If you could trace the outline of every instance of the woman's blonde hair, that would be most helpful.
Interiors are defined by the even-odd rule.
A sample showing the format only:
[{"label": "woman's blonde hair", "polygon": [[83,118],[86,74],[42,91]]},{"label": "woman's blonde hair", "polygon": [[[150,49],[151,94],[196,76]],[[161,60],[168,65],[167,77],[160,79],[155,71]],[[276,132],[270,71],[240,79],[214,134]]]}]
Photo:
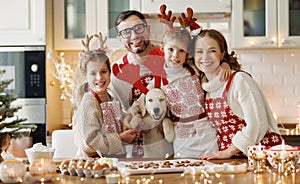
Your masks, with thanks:
[{"label": "woman's blonde hair", "polygon": [[164,34],[163,33],[162,42],[161,44],[164,45],[166,43],[172,43],[173,40],[176,40],[182,43],[184,43],[187,47],[187,49],[190,43],[191,39],[190,33],[185,29],[182,29],[178,27],[174,27],[174,28],[166,30]]}]

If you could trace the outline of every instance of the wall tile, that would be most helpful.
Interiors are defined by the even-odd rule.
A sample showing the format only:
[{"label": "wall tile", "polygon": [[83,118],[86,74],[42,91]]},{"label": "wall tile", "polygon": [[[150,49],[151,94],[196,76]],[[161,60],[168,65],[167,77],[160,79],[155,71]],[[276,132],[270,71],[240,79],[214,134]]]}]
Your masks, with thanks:
[{"label": "wall tile", "polygon": [[261,55],[256,54],[252,53],[254,54],[238,54],[239,61],[242,65],[245,64],[257,64],[261,63]]},{"label": "wall tile", "polygon": [[[295,95],[296,99],[299,99],[300,101],[300,85],[298,84],[299,85],[295,84],[294,83],[295,87]],[[298,80],[299,82],[299,78],[298,76]],[[298,81],[297,83],[299,83]]]},{"label": "wall tile", "polygon": [[295,84],[299,83],[300,77],[300,75],[296,76],[298,75],[292,72],[288,72],[288,70],[284,75],[283,73],[284,84],[295,86]]},{"label": "wall tile", "polygon": [[274,65],[275,64],[280,64],[284,62],[284,60],[283,55],[279,52],[265,52],[262,57],[262,62],[267,64],[271,64],[270,63]]},{"label": "wall tile", "polygon": [[290,85],[275,85],[277,86],[273,86],[273,90],[274,94],[273,95],[280,98],[287,96],[295,96],[295,90],[294,86]]},{"label": "wall tile", "polygon": [[285,63],[294,64],[299,64],[300,58],[300,50],[293,49],[295,50],[289,49],[291,50],[285,50],[283,51],[284,57],[284,61]]},{"label": "wall tile", "polygon": [[272,74],[273,72],[273,65],[261,63],[256,63],[258,64],[253,64],[252,67],[252,72],[256,74],[260,74],[265,75]]},{"label": "wall tile", "polygon": [[278,85],[282,85],[283,83],[283,75],[269,74],[267,73],[261,77],[263,78],[262,83],[263,85],[266,84]]},{"label": "wall tile", "polygon": [[295,65],[294,64],[284,63],[286,64],[282,64],[272,65],[272,66],[274,69],[274,73],[280,75],[278,74],[282,75],[285,75],[290,74],[288,75],[294,74],[295,69]]},{"label": "wall tile", "polygon": [[264,93],[271,107],[272,111],[278,115],[278,122],[296,122],[297,113],[296,110],[296,102],[300,100],[300,86],[299,82],[300,76],[300,49],[252,49],[238,50],[236,52],[239,58],[240,63],[243,64],[244,68],[249,71]]},{"label": "wall tile", "polygon": [[298,61],[298,64],[295,64],[295,73],[299,79],[300,75],[300,58]]}]

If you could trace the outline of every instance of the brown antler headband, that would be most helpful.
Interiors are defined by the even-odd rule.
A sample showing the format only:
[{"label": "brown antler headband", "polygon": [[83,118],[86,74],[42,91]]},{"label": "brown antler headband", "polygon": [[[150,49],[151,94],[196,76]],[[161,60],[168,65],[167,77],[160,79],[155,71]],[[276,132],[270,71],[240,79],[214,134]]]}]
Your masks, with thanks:
[{"label": "brown antler headband", "polygon": [[157,14],[158,19],[159,17],[160,22],[161,22],[165,24],[171,29],[173,28],[173,24],[176,19],[176,16],[172,16],[172,11],[170,10],[169,9],[168,14],[165,13],[167,6],[164,4],[163,3],[160,7],[160,14]]},{"label": "brown antler headband", "polygon": [[196,30],[200,28],[200,26],[196,23],[197,19],[198,18],[193,17],[193,9],[189,7],[186,9],[187,13],[187,18],[184,13],[181,13],[181,16],[179,17],[178,18],[179,23],[184,27],[189,27],[191,31],[192,30]]},{"label": "brown antler headband", "polygon": [[91,39],[92,41],[93,35],[89,36],[90,35],[86,34],[86,39],[85,37],[86,43],[83,39],[82,42],[83,47],[84,45],[84,52],[88,52],[91,50],[89,49],[90,43]]},{"label": "brown antler headband", "polygon": [[106,53],[107,47],[108,46],[104,46],[104,45],[107,40],[107,36],[104,37],[104,40],[102,34],[100,31],[98,34],[94,34],[94,37],[98,39],[99,40],[99,44],[100,44],[98,49],[96,50],[98,51],[102,51],[100,52]]}]

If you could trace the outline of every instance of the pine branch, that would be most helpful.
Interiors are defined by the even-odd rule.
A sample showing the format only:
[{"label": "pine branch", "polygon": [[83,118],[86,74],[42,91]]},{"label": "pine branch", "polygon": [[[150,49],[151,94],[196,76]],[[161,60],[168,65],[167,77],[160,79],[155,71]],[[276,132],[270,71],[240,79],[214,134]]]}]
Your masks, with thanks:
[{"label": "pine branch", "polygon": [[[0,129],[0,134],[9,134],[13,138],[20,138],[20,137],[29,135],[32,132],[36,130],[37,126],[32,124],[28,124],[20,123],[28,120],[25,118],[19,118],[13,114],[23,107],[17,106],[11,107],[11,103],[17,99],[17,96],[13,94],[6,93],[5,90],[8,86],[13,80],[14,79],[10,79],[10,80],[0,80]],[[5,70],[0,70],[0,79],[2,79],[1,78],[5,72]],[[7,118],[11,118],[8,121]]]},{"label": "pine branch", "polygon": [[4,80],[0,81],[0,92],[3,92],[14,79],[10,79],[8,80]]}]

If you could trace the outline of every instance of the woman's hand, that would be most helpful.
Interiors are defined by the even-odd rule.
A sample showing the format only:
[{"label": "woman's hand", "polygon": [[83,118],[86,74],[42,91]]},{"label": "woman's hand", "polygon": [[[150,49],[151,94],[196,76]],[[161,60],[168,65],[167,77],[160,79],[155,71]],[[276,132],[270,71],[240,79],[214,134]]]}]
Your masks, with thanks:
[{"label": "woman's hand", "polygon": [[220,73],[220,82],[224,82],[228,80],[228,79],[231,74],[231,70],[229,64],[225,62],[222,62],[221,66],[220,66],[218,71],[216,72]]},{"label": "woman's hand", "polygon": [[120,137],[121,141],[129,144],[131,143],[140,136],[141,131],[139,130],[134,129],[130,129],[125,131],[121,133],[120,132]]},{"label": "woman's hand", "polygon": [[234,155],[240,152],[241,151],[232,144],[227,148],[228,149],[222,151],[218,151],[206,154],[198,158],[201,159],[205,160],[216,159],[225,159],[230,158]]},{"label": "woman's hand", "polygon": [[216,159],[224,159],[231,158],[232,155],[227,151],[225,150],[223,151],[219,151],[206,154],[200,157],[199,159],[205,160]]}]

